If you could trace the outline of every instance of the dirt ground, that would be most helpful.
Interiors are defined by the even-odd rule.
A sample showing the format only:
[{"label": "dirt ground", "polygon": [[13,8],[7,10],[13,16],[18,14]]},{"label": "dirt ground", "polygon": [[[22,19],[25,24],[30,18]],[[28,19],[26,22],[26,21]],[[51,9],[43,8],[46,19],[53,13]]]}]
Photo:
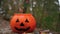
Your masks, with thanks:
[{"label": "dirt ground", "polygon": [[4,34],[7,33],[5,34],[11,33],[11,28],[10,30],[9,22],[1,18],[3,17],[0,17],[0,18],[0,34]]}]

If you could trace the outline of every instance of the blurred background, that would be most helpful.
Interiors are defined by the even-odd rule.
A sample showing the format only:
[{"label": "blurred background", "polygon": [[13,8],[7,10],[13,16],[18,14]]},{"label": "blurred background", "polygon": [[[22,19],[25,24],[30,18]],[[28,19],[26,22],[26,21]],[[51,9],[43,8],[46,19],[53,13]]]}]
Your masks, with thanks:
[{"label": "blurred background", "polygon": [[[60,0],[0,0],[0,31],[4,31],[5,31],[6,30],[7,32],[6,28],[7,29],[9,29],[9,21],[11,16],[13,16],[14,13],[18,13],[18,9],[21,8],[25,9],[26,11],[26,13],[30,13],[35,17],[37,25],[37,29],[40,28],[38,29],[46,30],[50,30],[52,32],[60,32],[60,1],[59,3]],[[5,29],[5,30],[4,30],[4,27]],[[10,31],[11,30],[9,30],[9,31]]]}]

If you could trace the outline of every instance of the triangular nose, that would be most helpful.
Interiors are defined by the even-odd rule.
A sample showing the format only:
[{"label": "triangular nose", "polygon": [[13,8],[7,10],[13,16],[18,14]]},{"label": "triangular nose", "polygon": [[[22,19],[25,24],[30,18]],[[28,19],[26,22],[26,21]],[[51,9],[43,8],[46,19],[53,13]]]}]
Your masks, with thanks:
[{"label": "triangular nose", "polygon": [[21,22],[20,26],[24,26],[23,22],[22,24]]}]

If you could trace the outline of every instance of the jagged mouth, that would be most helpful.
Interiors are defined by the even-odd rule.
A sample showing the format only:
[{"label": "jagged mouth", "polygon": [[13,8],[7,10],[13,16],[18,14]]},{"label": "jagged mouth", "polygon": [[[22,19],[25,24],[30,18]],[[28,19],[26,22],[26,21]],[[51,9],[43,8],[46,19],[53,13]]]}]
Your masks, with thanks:
[{"label": "jagged mouth", "polygon": [[30,27],[24,28],[26,29],[22,28],[18,29],[17,27],[14,28],[19,31],[24,31],[24,32],[30,29]]}]

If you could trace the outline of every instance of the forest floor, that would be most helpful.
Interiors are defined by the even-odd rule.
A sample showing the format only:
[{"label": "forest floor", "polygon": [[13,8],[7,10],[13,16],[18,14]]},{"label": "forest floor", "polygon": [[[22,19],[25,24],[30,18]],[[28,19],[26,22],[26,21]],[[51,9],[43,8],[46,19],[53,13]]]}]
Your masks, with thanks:
[{"label": "forest floor", "polygon": [[[2,18],[1,16],[0,18],[0,34],[16,34],[18,33],[13,33],[11,29],[10,28],[10,23]],[[39,30],[35,30],[35,32],[33,33],[27,33],[30,34],[41,34],[37,31]],[[60,34],[60,33],[53,32],[55,33],[53,34]]]}]

